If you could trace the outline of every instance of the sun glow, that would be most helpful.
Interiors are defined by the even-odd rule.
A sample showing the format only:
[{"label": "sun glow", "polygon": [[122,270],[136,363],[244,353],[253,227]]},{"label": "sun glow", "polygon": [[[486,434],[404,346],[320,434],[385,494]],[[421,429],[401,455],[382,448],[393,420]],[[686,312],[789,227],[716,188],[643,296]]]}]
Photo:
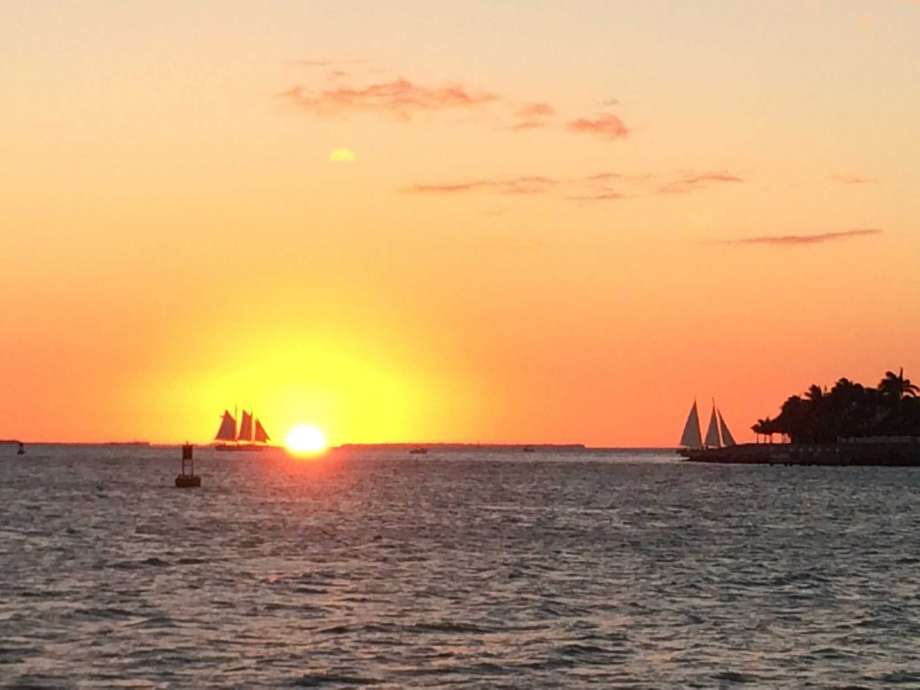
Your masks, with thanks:
[{"label": "sun glow", "polygon": [[327,447],[327,443],[325,435],[322,430],[313,425],[298,424],[289,431],[286,437],[285,444],[287,449],[291,452],[298,455],[315,454],[324,451]]},{"label": "sun glow", "polygon": [[339,163],[354,163],[356,160],[356,154],[351,150],[347,148],[338,148],[331,152],[329,158],[330,162]]}]

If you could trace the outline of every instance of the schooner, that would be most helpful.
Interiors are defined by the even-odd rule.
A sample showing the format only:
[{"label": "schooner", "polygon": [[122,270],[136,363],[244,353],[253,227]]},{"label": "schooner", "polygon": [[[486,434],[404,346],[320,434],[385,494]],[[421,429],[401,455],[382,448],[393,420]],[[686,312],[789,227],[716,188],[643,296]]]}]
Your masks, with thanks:
[{"label": "schooner", "polygon": [[221,423],[214,440],[218,442],[215,446],[216,450],[229,451],[244,451],[261,450],[268,447],[266,442],[271,441],[260,420],[254,417],[252,412],[243,411],[239,427],[234,416],[226,410],[222,416]]},{"label": "schooner", "polygon": [[695,400],[688,415],[680,441],[680,445],[683,449],[696,450],[722,448],[737,445],[725,421],[713,400],[713,404],[706,436],[702,437],[697,404]]}]

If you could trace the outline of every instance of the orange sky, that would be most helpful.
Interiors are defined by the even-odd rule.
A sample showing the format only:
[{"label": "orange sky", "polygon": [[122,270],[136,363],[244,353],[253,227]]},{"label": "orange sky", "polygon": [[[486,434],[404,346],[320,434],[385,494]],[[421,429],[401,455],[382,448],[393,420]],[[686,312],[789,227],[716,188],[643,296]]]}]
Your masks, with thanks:
[{"label": "orange sky", "polygon": [[280,1],[270,4],[215,2],[35,3],[0,7],[0,129],[3,269],[0,273],[0,439],[208,441],[224,408],[253,407],[277,441],[298,421],[320,424],[332,443],[413,440],[580,442],[596,445],[674,445],[693,396],[706,406],[713,395],[739,439],[757,417],[773,414],[786,395],[844,375],[873,385],[889,367],[920,380],[920,240],[914,220],[920,216],[920,83],[920,5],[904,0],[792,0],[767,3],[579,2],[574,4],[481,0],[447,8],[419,0],[388,3]]}]

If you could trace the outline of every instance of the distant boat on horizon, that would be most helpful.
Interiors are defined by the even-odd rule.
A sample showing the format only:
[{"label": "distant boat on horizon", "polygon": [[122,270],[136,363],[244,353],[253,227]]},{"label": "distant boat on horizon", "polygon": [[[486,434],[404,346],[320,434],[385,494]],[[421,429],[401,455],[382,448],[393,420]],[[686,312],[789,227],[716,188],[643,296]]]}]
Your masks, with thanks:
[{"label": "distant boat on horizon", "polygon": [[735,446],[736,442],[713,399],[713,404],[705,440],[702,436],[697,404],[694,400],[686,421],[679,445],[682,449],[697,450],[722,448]]},{"label": "distant boat on horizon", "polygon": [[226,409],[222,416],[221,423],[214,440],[218,442],[214,448],[219,451],[258,451],[271,447],[266,444],[271,440],[259,419],[254,417],[252,412],[243,411],[239,429],[235,418]]}]

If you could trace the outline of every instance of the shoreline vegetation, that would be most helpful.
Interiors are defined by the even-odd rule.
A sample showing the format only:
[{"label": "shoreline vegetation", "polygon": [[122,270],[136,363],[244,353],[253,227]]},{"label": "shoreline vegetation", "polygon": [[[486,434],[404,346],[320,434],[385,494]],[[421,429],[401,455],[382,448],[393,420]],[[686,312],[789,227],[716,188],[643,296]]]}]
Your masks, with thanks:
[{"label": "shoreline vegetation", "polygon": [[750,428],[759,436],[771,437],[778,434],[787,438],[793,444],[811,444],[824,445],[836,442],[840,439],[853,439],[873,437],[897,437],[920,436],[920,388],[904,377],[903,368],[896,374],[889,370],[875,388],[863,386],[846,378],[840,378],[830,390],[814,384],[802,395],[791,395],[781,406],[780,414],[776,418],[759,420]]},{"label": "shoreline vegetation", "polygon": [[[751,428],[757,436],[757,443],[714,449],[686,450],[680,451],[689,461],[731,464],[851,465],[920,466],[920,388],[906,377],[902,369],[897,374],[888,370],[876,387],[865,386],[845,378],[839,379],[830,390],[813,384],[803,395],[792,395],[783,403],[777,416],[758,420]],[[777,434],[780,438],[779,444],[772,441]]]}]

